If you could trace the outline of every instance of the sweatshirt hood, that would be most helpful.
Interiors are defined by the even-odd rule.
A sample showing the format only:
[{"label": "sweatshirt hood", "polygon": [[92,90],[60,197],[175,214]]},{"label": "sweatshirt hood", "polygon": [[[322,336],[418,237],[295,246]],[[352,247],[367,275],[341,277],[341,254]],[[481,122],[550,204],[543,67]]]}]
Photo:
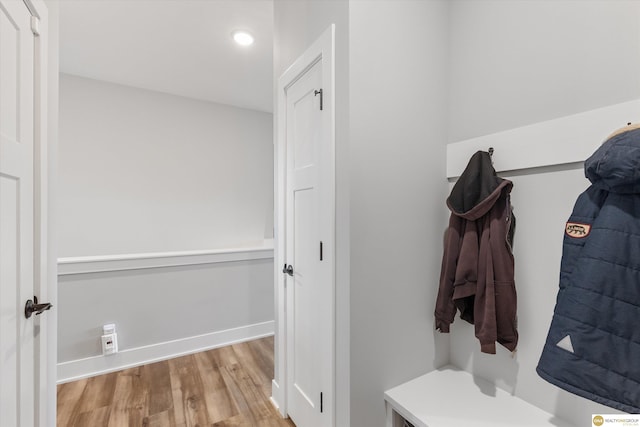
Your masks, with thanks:
[{"label": "sweatshirt hood", "polygon": [[585,162],[585,175],[595,187],[616,193],[640,193],[640,130],[632,127],[627,131],[616,132],[603,143]]},{"label": "sweatshirt hood", "polygon": [[473,155],[464,171],[454,186],[447,200],[447,205],[453,214],[461,217],[467,220],[475,220],[485,215],[494,205],[505,188],[508,194],[512,187],[511,181],[506,180],[497,176],[488,152],[478,151]]}]

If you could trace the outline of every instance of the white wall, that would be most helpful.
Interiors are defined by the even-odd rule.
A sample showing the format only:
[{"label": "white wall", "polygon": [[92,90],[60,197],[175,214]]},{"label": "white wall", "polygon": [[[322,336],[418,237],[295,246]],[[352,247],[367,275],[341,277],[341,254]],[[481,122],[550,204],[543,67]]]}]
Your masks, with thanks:
[{"label": "white wall", "polygon": [[[446,189],[444,158],[446,119],[446,25],[448,18],[445,2],[352,1],[334,2],[296,0],[275,2],[275,77],[279,76],[330,23],[336,23],[336,48],[337,116],[336,145],[338,216],[337,345],[337,426],[384,426],[383,390],[444,363],[448,348],[446,337],[439,337],[439,345],[434,344],[432,313],[439,270],[439,248],[429,244],[429,236],[442,234],[445,217],[444,206],[433,203],[433,199],[444,199]],[[415,39],[407,44],[402,35],[407,27]],[[403,63],[416,64],[411,67],[397,67]]]},{"label": "white wall", "polygon": [[[265,237],[272,237],[273,175],[272,115],[62,74],[60,78],[60,121],[58,209],[58,256],[82,264],[78,257],[166,252],[179,254],[186,251],[253,246],[263,247]],[[57,302],[59,379],[84,376],[224,344],[231,340],[256,338],[256,334],[273,333],[273,258],[269,249],[269,256],[258,259],[143,269],[60,275]],[[121,353],[107,358],[101,356],[100,339],[102,324],[114,322],[117,326]],[[144,262],[135,258],[129,262]]]},{"label": "white wall", "polygon": [[[450,27],[451,41],[451,71],[449,126],[449,141],[457,141],[593,109],[634,99],[640,88],[640,56],[637,49],[640,40],[639,3],[635,1],[577,1],[569,0],[551,1],[529,0],[510,1],[496,0],[454,0],[450,2],[452,15]],[[621,118],[621,125],[636,118]]]},{"label": "white wall", "polygon": [[[442,252],[442,234],[447,224],[445,201],[449,187],[445,179],[445,144],[638,98],[640,93],[640,3],[632,1],[432,1],[351,1],[337,13],[338,2],[304,1],[276,1],[275,7],[276,78],[320,32],[337,19],[337,30],[348,28],[348,36],[337,37],[337,47],[347,54],[348,67],[337,72],[338,97],[348,91],[347,109],[338,110],[338,164],[339,168],[338,191],[348,191],[338,215],[348,213],[342,249],[351,247],[342,265],[348,274],[338,289],[349,289],[347,295],[338,296],[338,305],[347,301],[350,321],[346,344],[350,349],[349,375],[350,417],[338,419],[338,426],[384,426],[383,390],[449,361],[490,380],[544,409],[581,426],[592,412],[615,412],[562,391],[540,380],[535,371],[555,302],[564,224],[578,194],[588,185],[579,166],[548,167],[505,175],[515,182],[513,201],[518,219],[515,247],[521,341],[516,359],[502,350],[497,356],[480,355],[472,328],[457,320],[450,336],[434,335],[432,317]],[[637,118],[621,117],[620,126]]]},{"label": "white wall", "polygon": [[93,80],[61,74],[60,84],[59,215],[59,253],[60,257],[209,249],[252,245],[272,236],[273,211],[272,115]]},{"label": "white wall", "polygon": [[[182,352],[190,352],[227,343],[229,335],[233,340],[254,338],[256,326],[261,324],[260,334],[273,333],[273,284],[272,277],[273,261],[270,254],[259,259],[120,271],[95,272],[83,274],[59,274],[59,327],[58,346],[59,380],[94,374],[101,371],[118,369],[131,364],[142,364],[154,359],[166,359]],[[102,326],[107,323],[115,323],[118,331],[119,349],[125,355],[102,357],[100,342]],[[95,358],[89,365],[85,358]],[[228,330],[241,329],[230,335]]]},{"label": "white wall", "polygon": [[[453,1],[451,8],[451,99],[449,119],[449,140],[453,142],[609,105],[640,97],[640,55],[633,52],[640,52],[640,3],[632,1],[609,2],[543,1]],[[539,378],[535,370],[550,324],[557,291],[564,225],[578,195],[589,185],[580,164],[501,174],[514,182],[512,197],[517,223],[514,252],[515,257],[520,339],[516,358],[500,347],[497,356],[481,354],[471,326],[457,319],[451,331],[451,363],[487,379],[541,408],[578,425],[588,425],[591,413],[613,413],[617,411],[563,391]],[[628,121],[637,121],[637,117],[620,117],[620,127]],[[593,135],[599,141],[608,135]]]},{"label": "white wall", "polygon": [[252,324],[273,320],[273,307],[269,303],[273,297],[271,278],[272,260],[268,258],[258,260],[122,271],[100,272],[84,274],[60,275],[59,309],[61,313],[59,324],[61,332],[59,347],[59,363],[101,354],[100,342],[95,338],[102,335],[102,324],[116,322],[120,335],[120,351]]},{"label": "white wall", "polygon": [[447,220],[444,202],[447,187],[445,169],[447,83],[448,9],[446,1],[354,1],[350,2],[350,88],[351,300],[351,427],[372,427],[385,425],[383,391],[443,365],[448,359],[448,337],[434,334],[433,314],[441,261],[442,237]]}]

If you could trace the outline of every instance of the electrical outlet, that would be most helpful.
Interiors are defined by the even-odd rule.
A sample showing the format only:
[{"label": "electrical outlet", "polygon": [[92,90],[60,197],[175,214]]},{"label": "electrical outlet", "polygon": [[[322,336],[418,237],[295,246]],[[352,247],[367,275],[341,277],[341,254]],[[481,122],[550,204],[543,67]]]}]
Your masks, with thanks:
[{"label": "electrical outlet", "polygon": [[108,355],[113,354],[117,352],[117,341],[116,334],[109,334],[101,336],[102,342],[102,349],[103,355]]},{"label": "electrical outlet", "polygon": [[102,351],[103,355],[109,355],[114,354],[118,352],[117,334],[115,331],[115,324],[107,324],[103,326],[103,334],[101,337],[102,347]]}]

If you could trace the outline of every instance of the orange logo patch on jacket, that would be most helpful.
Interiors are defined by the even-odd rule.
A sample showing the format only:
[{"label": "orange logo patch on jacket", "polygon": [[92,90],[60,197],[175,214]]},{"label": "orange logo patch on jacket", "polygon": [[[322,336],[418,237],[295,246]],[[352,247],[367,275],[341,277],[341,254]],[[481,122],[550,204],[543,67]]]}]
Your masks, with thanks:
[{"label": "orange logo patch on jacket", "polygon": [[566,234],[571,237],[576,238],[586,238],[589,234],[591,229],[591,225],[587,224],[579,223],[567,222],[566,227]]}]

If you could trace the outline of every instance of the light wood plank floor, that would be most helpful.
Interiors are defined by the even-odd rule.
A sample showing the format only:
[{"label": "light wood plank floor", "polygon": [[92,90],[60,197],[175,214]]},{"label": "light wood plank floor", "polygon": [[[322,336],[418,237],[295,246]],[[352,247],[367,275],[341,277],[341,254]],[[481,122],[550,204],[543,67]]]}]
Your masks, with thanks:
[{"label": "light wood plank floor", "polygon": [[60,385],[57,389],[57,427],[282,427],[296,427],[291,421],[282,419],[270,403],[271,383],[273,376],[273,337],[261,339],[116,372]]}]

